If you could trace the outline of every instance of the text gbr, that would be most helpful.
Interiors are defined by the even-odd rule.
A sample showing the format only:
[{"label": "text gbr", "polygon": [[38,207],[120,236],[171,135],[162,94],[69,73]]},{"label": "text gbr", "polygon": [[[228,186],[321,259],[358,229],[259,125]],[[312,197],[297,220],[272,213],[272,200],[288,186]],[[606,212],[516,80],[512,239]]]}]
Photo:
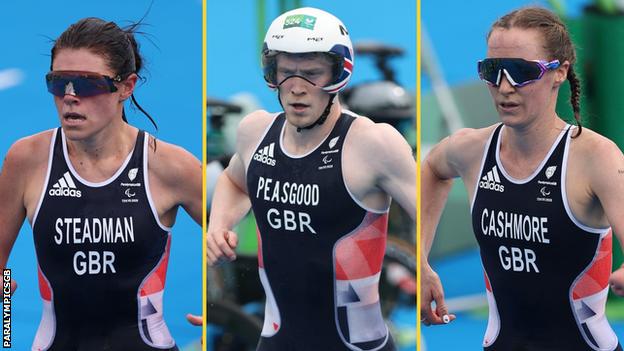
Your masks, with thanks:
[{"label": "text gbr", "polygon": [[[320,192],[318,184],[301,184],[290,182],[285,182],[275,181],[270,178],[259,177],[257,186],[256,197],[265,201],[284,204],[300,206],[309,206],[313,207],[318,206],[319,202]],[[272,228],[293,231],[316,233],[312,226],[312,219],[308,212],[300,211],[285,210],[281,211],[276,208],[270,208],[267,212],[267,221]]]},{"label": "text gbr", "polygon": [[[548,222],[548,217],[538,217],[503,211],[489,210],[484,207],[481,217],[481,228],[482,234],[493,238],[508,239],[546,245],[551,243],[547,236],[548,230],[547,226]],[[501,244],[498,249],[498,255],[503,269],[520,272],[522,271],[539,273],[535,251],[529,248],[521,248],[513,246],[508,247]]]}]

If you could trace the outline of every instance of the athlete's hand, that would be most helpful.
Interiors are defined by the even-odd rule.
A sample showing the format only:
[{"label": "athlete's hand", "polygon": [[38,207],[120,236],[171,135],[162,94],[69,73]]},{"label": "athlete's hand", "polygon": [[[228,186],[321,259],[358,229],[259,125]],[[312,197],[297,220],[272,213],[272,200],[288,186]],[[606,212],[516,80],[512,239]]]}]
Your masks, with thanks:
[{"label": "athlete's hand", "polygon": [[609,283],[613,292],[618,295],[620,296],[624,296],[624,264],[623,266],[613,272],[612,273],[609,280]]},{"label": "athlete's hand", "polygon": [[11,289],[10,292],[11,296],[13,295],[17,288],[17,286],[18,286],[16,281],[12,279],[11,278],[10,289]]},{"label": "athlete's hand", "polygon": [[[428,263],[424,262],[421,266],[421,322],[427,326],[434,324],[446,324],[454,320],[456,316],[452,314],[449,314],[444,302],[444,294],[441,282],[436,272],[430,267]],[[432,310],[432,302],[436,302],[436,309]]]},{"label": "athlete's hand", "polygon": [[212,231],[207,232],[207,258],[208,264],[212,266],[221,264],[222,263],[232,261],[236,259],[236,254],[234,250],[238,244],[237,234],[232,231],[224,229],[220,230]]},{"label": "athlete's hand", "polygon": [[189,314],[186,315],[186,318],[189,323],[195,326],[202,326],[203,322],[203,317],[201,316],[194,315],[189,313]]}]

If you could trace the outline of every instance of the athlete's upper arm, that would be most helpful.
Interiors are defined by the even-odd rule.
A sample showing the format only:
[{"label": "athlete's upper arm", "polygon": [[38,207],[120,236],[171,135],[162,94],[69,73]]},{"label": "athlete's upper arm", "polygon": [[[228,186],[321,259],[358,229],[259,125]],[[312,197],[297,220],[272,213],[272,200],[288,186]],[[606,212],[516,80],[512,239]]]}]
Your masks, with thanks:
[{"label": "athlete's upper arm", "polygon": [[624,159],[624,155],[614,142],[602,137],[597,137],[595,141],[591,143],[591,151],[585,153],[583,161],[586,165],[585,169],[589,172],[590,185],[591,189],[598,198],[604,210],[608,220],[621,242],[624,242],[624,200]]},{"label": "athlete's upper arm", "polygon": [[266,129],[274,119],[275,116],[263,110],[258,110],[249,114],[242,119],[237,129],[236,144],[236,152],[232,157],[228,166],[225,170],[226,174],[235,185],[246,193],[246,176],[247,162],[255,150],[254,149],[260,141],[263,136]]},{"label": "athlete's upper arm", "polygon": [[359,158],[365,160],[376,174],[376,185],[398,202],[405,211],[414,219],[416,215],[416,163],[411,148],[399,132],[388,124],[384,124],[360,123],[365,128],[359,128],[357,137],[360,141],[358,144],[364,154]]},{"label": "athlete's upper arm", "polygon": [[234,154],[230,160],[230,161],[224,172],[228,177],[232,183],[238,187],[242,192],[247,193],[246,180],[246,168],[244,163],[239,154]]},{"label": "athlete's upper arm", "polygon": [[32,167],[33,149],[32,141],[27,139],[21,139],[11,146],[4,159],[0,173],[0,209],[0,266],[5,267],[8,257],[18,233],[26,215],[26,210],[24,202],[24,195],[26,187],[26,175],[31,165]]},{"label": "athlete's upper arm", "polygon": [[491,128],[483,129],[462,129],[444,139],[431,150],[422,164],[421,169],[422,222],[422,239],[423,257],[427,257],[435,235],[439,221],[453,183],[454,178],[461,177],[467,187],[469,198],[473,196],[471,190],[478,176],[479,169],[483,155],[483,151],[489,135],[491,135]]},{"label": "athlete's upper arm", "polygon": [[202,171],[201,162],[193,155],[182,147],[160,141],[157,141],[156,149],[154,151],[154,157],[149,163],[151,172],[153,172],[168,190],[166,194],[159,194],[163,199],[167,198],[171,198],[171,203],[177,205],[181,205],[190,216],[199,224],[201,224],[202,214]]},{"label": "athlete's upper arm", "polygon": [[247,193],[246,178],[247,162],[255,150],[254,149],[259,142],[271,120],[271,115],[263,111],[257,111],[248,115],[240,122],[237,130],[236,151],[225,170],[219,177],[216,184],[211,205],[209,224],[209,233],[216,228],[217,230],[226,229],[231,230],[249,210],[250,206],[249,197]]},{"label": "athlete's upper arm", "polygon": [[423,168],[427,167],[437,178],[444,180],[460,177],[463,177],[472,169],[481,163],[479,161],[483,154],[484,143],[489,133],[489,128],[485,129],[474,129],[464,128],[445,138],[433,147],[423,162]]},{"label": "athlete's upper arm", "polygon": [[436,177],[442,180],[446,180],[456,178],[459,176],[459,172],[450,161],[449,156],[449,152],[451,148],[450,136],[445,138],[432,148],[425,158],[422,165],[423,169],[431,172]]}]

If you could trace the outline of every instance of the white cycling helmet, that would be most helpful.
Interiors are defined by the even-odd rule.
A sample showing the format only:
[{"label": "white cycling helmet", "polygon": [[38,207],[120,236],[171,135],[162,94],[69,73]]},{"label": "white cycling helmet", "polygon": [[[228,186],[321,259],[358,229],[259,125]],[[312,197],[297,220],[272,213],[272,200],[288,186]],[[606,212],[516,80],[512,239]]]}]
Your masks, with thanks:
[{"label": "white cycling helmet", "polygon": [[276,55],[280,53],[289,53],[293,54],[318,52],[328,54],[334,63],[334,76],[331,82],[326,86],[321,88],[328,93],[334,94],[345,88],[351,76],[354,63],[353,47],[348,32],[342,22],[330,13],[315,8],[305,7],[286,12],[275,19],[271,24],[266,34],[262,54],[262,65],[266,82],[273,89],[277,88],[280,82],[276,82]]}]

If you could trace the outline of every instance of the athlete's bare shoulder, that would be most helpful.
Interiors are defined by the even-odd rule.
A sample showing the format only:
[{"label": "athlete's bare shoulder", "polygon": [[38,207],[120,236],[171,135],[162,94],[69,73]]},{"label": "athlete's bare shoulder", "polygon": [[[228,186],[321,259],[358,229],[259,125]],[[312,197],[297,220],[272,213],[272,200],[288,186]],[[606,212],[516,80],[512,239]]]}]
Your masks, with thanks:
[{"label": "athlete's bare shoulder", "polygon": [[236,151],[243,160],[247,159],[249,154],[253,152],[252,148],[258,143],[271,123],[275,120],[277,114],[268,112],[264,110],[257,110],[244,117],[239,124],[237,131]]},{"label": "athlete's bare shoulder", "polygon": [[411,153],[410,147],[404,138],[395,128],[388,124],[384,123],[376,123],[364,116],[357,116],[351,126],[347,140],[348,144],[347,147],[351,148],[355,147],[359,152],[369,156],[388,156],[400,151]]},{"label": "athlete's bare shoulder", "polygon": [[343,172],[350,188],[358,197],[358,183],[360,192],[368,192],[367,187],[372,184],[379,188],[383,188],[386,192],[396,197],[392,192],[397,192],[398,184],[402,187],[406,184],[413,183],[416,171],[416,162],[411,147],[399,132],[389,124],[383,123],[375,123],[371,120],[362,116],[357,116],[353,122],[345,138],[343,154]]},{"label": "athlete's bare shoulder", "polygon": [[[583,127],[581,132],[578,136],[571,139],[570,148],[571,148],[570,157],[579,160],[583,160],[587,162],[608,162],[614,157],[621,156],[621,152],[617,145],[611,140],[588,128]],[[572,131],[574,137],[577,133],[578,129]]]},{"label": "athlete's bare shoulder", "polygon": [[[619,147],[611,140],[587,128],[582,128],[581,134],[571,139],[568,161],[568,167],[572,169],[571,172],[579,172],[587,174],[589,176],[596,175],[600,176],[606,172],[622,172],[618,174],[624,174],[624,157]],[[576,129],[572,135],[576,135]]]},{"label": "athlete's bare shoulder", "polygon": [[346,137],[343,152],[343,173],[345,181],[354,197],[372,208],[381,209],[388,207],[388,196],[393,198],[409,213],[415,214],[416,204],[415,196],[416,190],[416,161],[410,146],[401,134],[391,125],[384,123],[375,123],[366,117],[358,116],[353,122]]},{"label": "athlete's bare shoulder", "polygon": [[449,147],[449,152],[454,155],[459,159],[465,158],[469,159],[476,158],[480,159],[483,154],[485,146],[489,140],[494,130],[499,125],[494,125],[488,127],[475,129],[471,128],[464,128],[457,131],[448,137]]},{"label": "athlete's bare shoulder", "polygon": [[17,140],[10,148],[6,154],[4,163],[5,167],[9,163],[17,168],[26,170],[30,169],[34,166],[42,164],[47,164],[49,156],[50,144],[52,137],[56,130],[46,130]]},{"label": "athlete's bare shoulder", "polygon": [[[624,225],[620,218],[623,208],[621,200],[624,196],[624,183],[622,179],[624,175],[624,156],[616,144],[607,138],[587,128],[583,128],[581,134],[571,139],[567,161],[567,189],[569,202],[573,212],[585,223],[589,223],[594,226],[604,226],[608,224],[613,227],[615,233],[621,232]],[[573,131],[573,137],[577,132]]]},{"label": "athlete's bare shoulder", "polygon": [[[160,216],[167,213],[171,214],[170,210],[179,205],[183,206],[188,214],[197,222],[201,224],[201,208],[202,170],[201,163],[193,154],[181,147],[161,140],[155,140],[150,134],[148,153],[148,170],[150,185],[150,191]],[[169,220],[173,223],[173,218]]]},{"label": "athlete's bare shoulder", "polygon": [[460,129],[444,139],[431,151],[431,162],[436,157],[442,157],[450,168],[455,170],[461,177],[477,169],[480,165],[483,155],[485,147],[497,125],[487,127],[478,129],[468,128],[464,128]]},{"label": "athlete's bare shoulder", "polygon": [[27,209],[29,218],[31,218],[41,193],[41,189],[42,185],[45,180],[46,171],[50,155],[50,143],[56,130],[49,130],[19,139],[9,149],[4,159],[0,173],[0,197],[3,203],[13,205],[19,203]]},{"label": "athlete's bare shoulder", "polygon": [[274,120],[277,115],[275,113],[271,113],[264,110],[257,110],[252,112],[244,117],[239,124],[237,132],[239,141],[243,138],[242,142],[253,141],[257,141],[262,135],[266,129]]},{"label": "athlete's bare shoulder", "polygon": [[150,135],[149,140],[149,160],[148,164],[149,170],[152,174],[158,177],[164,182],[174,184],[178,182],[182,182],[195,172],[201,174],[201,163],[194,155],[182,147],[157,139]]}]

